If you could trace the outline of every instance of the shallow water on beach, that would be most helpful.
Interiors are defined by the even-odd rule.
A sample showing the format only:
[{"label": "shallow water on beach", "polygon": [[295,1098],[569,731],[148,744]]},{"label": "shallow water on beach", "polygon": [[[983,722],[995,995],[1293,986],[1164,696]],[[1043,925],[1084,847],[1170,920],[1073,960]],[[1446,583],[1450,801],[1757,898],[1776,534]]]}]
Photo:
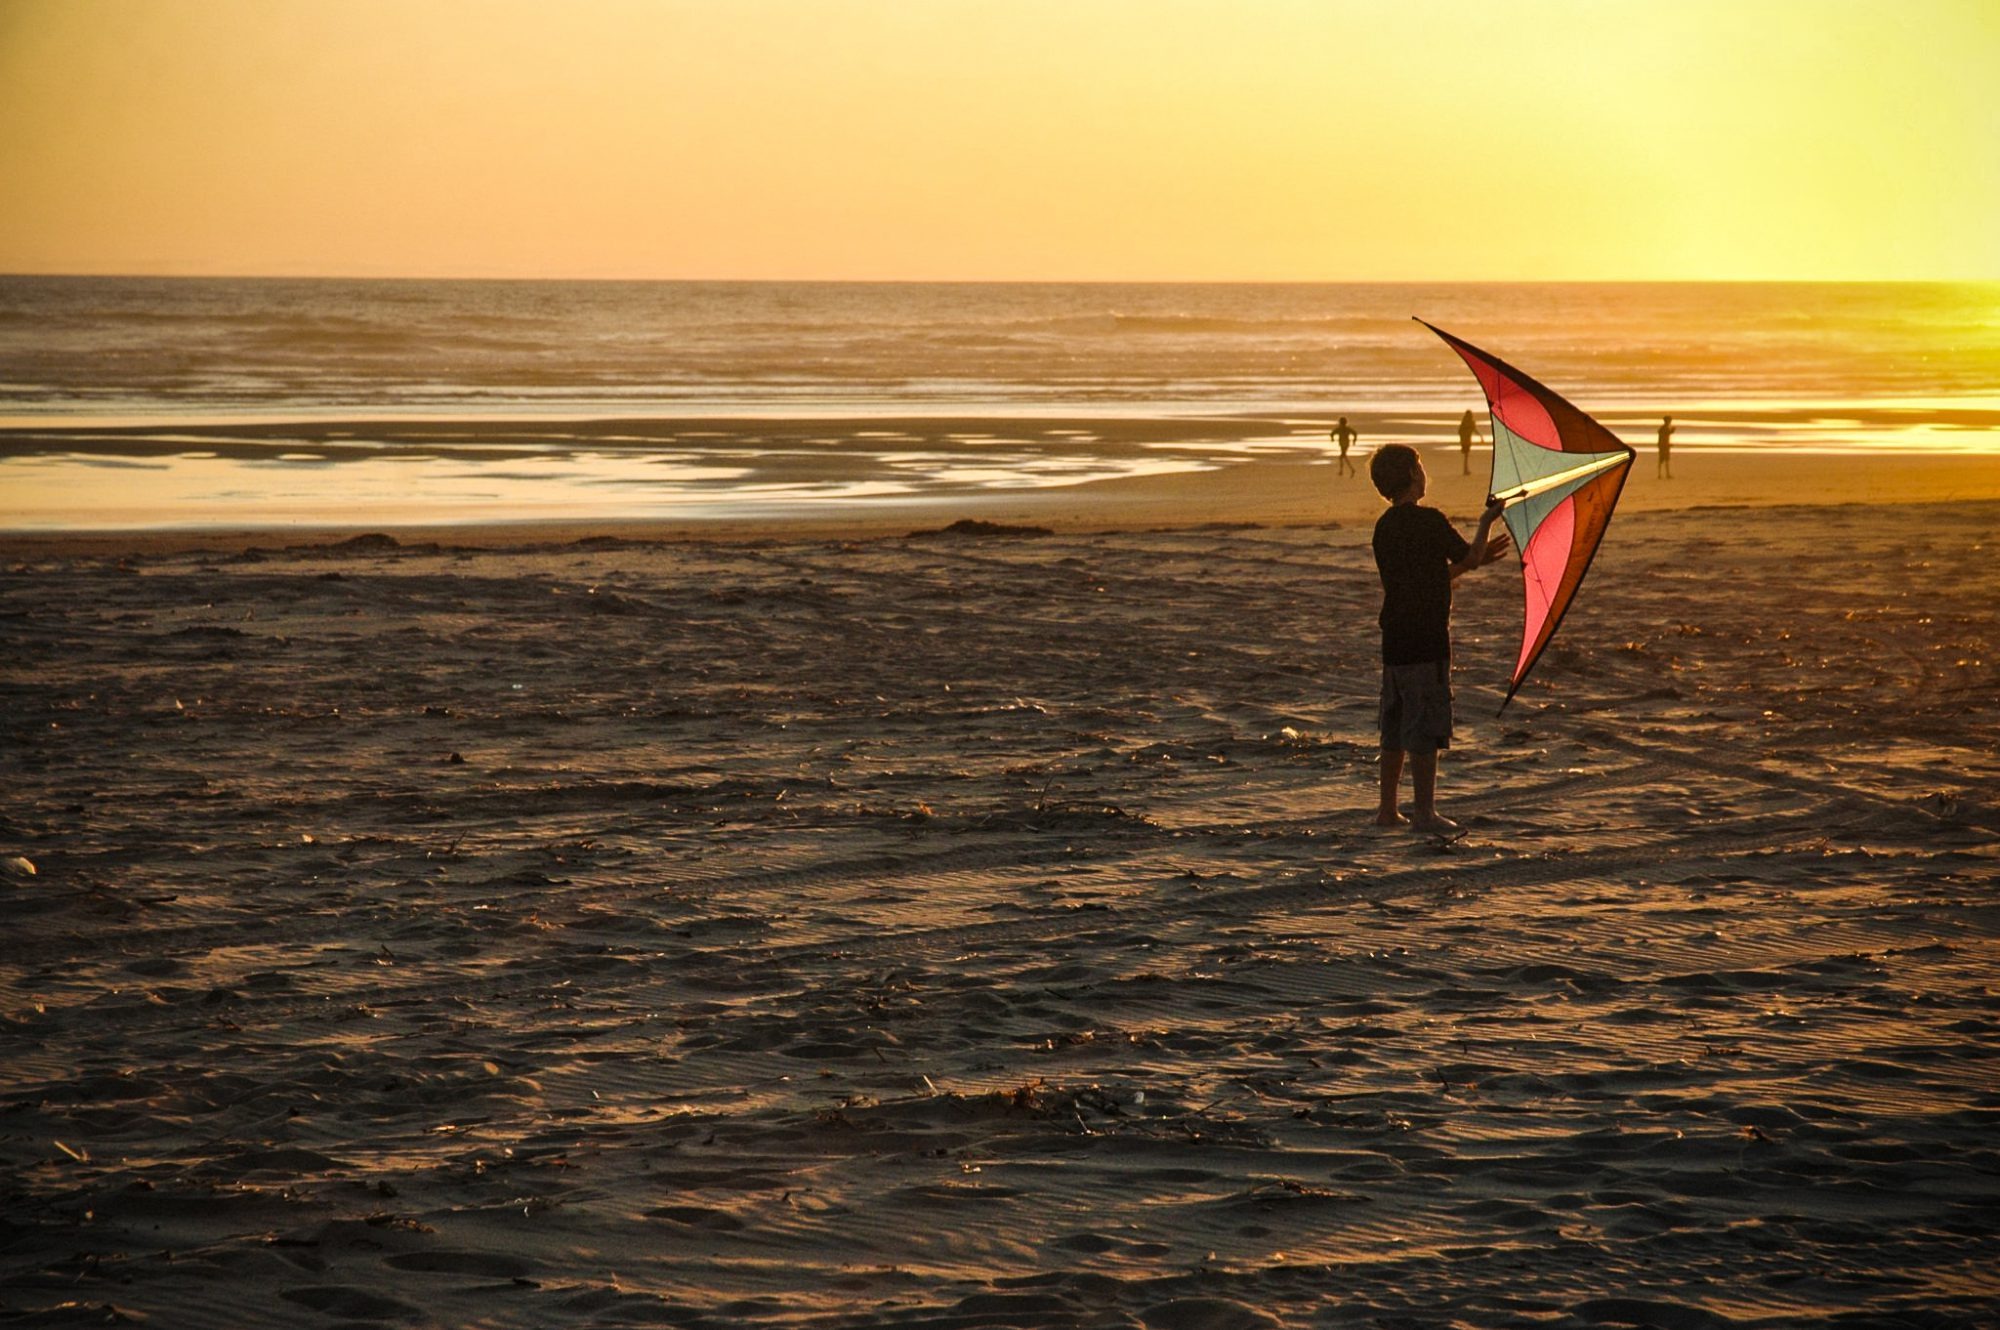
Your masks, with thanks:
[{"label": "shallow water on beach", "polygon": [[1149,414],[1347,410],[1354,403],[1456,406],[1466,395],[1462,369],[1411,317],[1419,316],[1486,345],[1597,406],[1789,396],[1816,402],[1988,395],[2000,388],[2000,284],[958,284],[416,281],[12,278],[0,278],[0,415],[291,412],[701,414],[732,407],[777,416],[842,407],[864,412],[1064,412],[1093,407]]},{"label": "shallow water on beach", "polygon": [[[1392,441],[1452,445],[1460,412],[1484,408],[1464,367],[1411,317],[1417,314],[1482,344],[1557,388],[1642,449],[1670,412],[1683,450],[2000,454],[2000,284],[1518,284],[1240,285],[495,282],[0,277],[0,490],[11,529],[366,519],[393,523],[408,505],[433,521],[652,517],[728,506],[748,516],[825,502],[981,493],[1230,466],[1279,452],[1327,456],[1329,423],[1346,414],[1369,447]],[[814,421],[818,435],[772,442],[770,425]],[[1218,438],[1186,421],[1253,421]],[[945,418],[951,430],[904,429],[909,420]],[[1133,426],[1159,427],[1130,447]]]}]

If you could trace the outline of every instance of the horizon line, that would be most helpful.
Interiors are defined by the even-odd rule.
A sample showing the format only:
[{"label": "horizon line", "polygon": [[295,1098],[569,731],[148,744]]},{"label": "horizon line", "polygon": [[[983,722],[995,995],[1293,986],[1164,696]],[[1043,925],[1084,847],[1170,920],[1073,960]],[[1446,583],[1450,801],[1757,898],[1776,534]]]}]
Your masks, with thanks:
[{"label": "horizon line", "polygon": [[726,277],[563,275],[529,276],[493,274],[386,274],[247,272],[40,271],[0,271],[0,279],[199,281],[412,282],[440,282],[764,285],[1159,286],[1545,286],[1796,285],[1801,286],[2000,285],[2000,277],[1619,277],[1241,278],[885,277]]}]

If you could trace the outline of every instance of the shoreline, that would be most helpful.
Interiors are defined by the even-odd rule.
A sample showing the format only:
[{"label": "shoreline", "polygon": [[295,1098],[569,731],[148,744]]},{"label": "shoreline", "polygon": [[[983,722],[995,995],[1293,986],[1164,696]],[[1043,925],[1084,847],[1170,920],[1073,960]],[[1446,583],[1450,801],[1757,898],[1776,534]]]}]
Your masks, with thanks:
[{"label": "shoreline", "polygon": [[[653,542],[872,539],[940,528],[960,519],[1045,528],[1065,534],[1195,528],[1219,524],[1287,527],[1371,524],[1382,505],[1366,478],[1366,448],[1356,451],[1356,475],[1340,476],[1333,458],[1259,457],[1230,461],[1217,468],[1006,490],[976,488],[849,499],[776,495],[707,502],[640,518],[560,510],[525,519],[401,520],[365,513],[343,520],[320,516],[260,524],[220,522],[182,526],[0,527],[0,556],[24,558],[191,551],[236,552],[275,545],[329,543],[377,531],[404,543],[486,548],[607,538]],[[1620,503],[1620,513],[1709,509],[1980,503],[2000,501],[2000,457],[1939,454],[1915,456],[1689,452],[1677,455],[1678,478],[1657,480],[1650,450],[1640,452]],[[1484,496],[1484,457],[1475,450],[1473,475],[1460,475],[1455,445],[1419,446],[1433,483],[1427,500],[1464,525],[1475,518]],[[814,476],[851,476],[850,449],[831,448]]]}]

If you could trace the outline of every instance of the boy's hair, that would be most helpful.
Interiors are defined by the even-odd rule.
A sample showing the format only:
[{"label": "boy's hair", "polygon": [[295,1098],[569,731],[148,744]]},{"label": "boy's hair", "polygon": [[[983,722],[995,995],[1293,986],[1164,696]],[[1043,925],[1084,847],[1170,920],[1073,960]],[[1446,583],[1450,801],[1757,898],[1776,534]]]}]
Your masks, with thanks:
[{"label": "boy's hair", "polygon": [[1384,498],[1393,500],[1407,489],[1414,479],[1419,459],[1414,449],[1403,444],[1386,444],[1375,450],[1370,459],[1370,474],[1372,482]]}]

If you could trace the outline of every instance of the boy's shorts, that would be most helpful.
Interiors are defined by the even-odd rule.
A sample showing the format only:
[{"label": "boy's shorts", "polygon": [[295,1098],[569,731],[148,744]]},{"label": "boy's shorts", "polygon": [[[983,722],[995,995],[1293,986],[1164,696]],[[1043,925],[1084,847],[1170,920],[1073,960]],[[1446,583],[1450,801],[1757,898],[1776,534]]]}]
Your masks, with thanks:
[{"label": "boy's shorts", "polygon": [[1384,665],[1379,715],[1383,748],[1398,748],[1412,754],[1425,754],[1450,746],[1453,723],[1453,710],[1448,661],[1436,661],[1405,665]]}]

